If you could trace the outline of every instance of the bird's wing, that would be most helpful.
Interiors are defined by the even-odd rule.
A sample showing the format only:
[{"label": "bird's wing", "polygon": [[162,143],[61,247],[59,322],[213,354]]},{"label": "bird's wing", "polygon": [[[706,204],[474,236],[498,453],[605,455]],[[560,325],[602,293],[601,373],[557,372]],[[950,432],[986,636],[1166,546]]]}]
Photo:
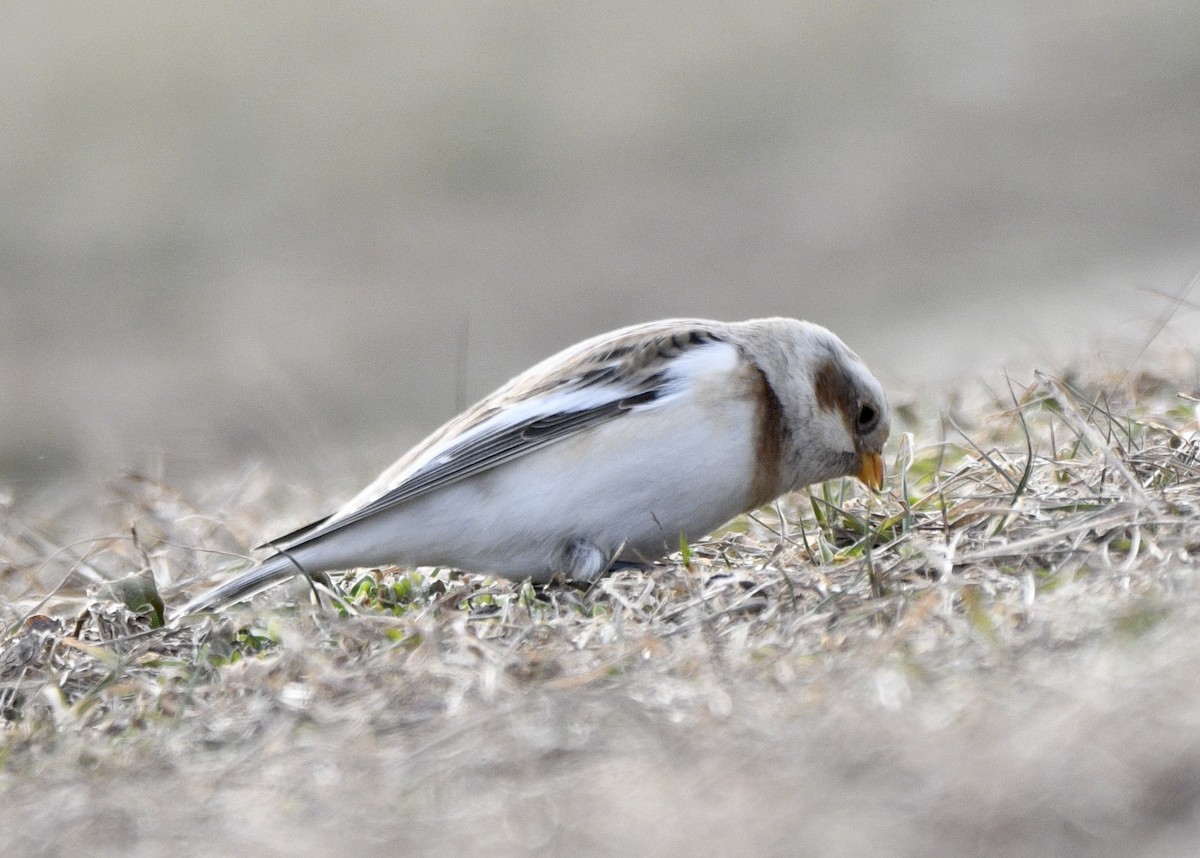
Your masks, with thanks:
[{"label": "bird's wing", "polygon": [[[464,480],[631,412],[656,407],[687,386],[695,373],[729,366],[735,350],[710,329],[711,323],[697,322],[630,330],[626,337],[585,343],[536,366],[431,435],[337,513],[267,544],[274,547],[292,548],[434,491]],[[713,366],[697,365],[679,358],[705,347],[723,350]]]}]

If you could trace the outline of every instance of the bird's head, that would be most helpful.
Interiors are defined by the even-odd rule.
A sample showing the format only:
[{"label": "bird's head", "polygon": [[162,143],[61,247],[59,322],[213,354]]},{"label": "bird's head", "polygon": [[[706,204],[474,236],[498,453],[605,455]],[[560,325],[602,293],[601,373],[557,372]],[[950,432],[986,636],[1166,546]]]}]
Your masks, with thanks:
[{"label": "bird's head", "polygon": [[817,358],[812,378],[816,416],[832,449],[844,454],[845,474],[853,474],[869,487],[877,491],[882,488],[884,476],[882,450],[890,432],[890,412],[882,387],[857,356],[838,341],[823,359]]},{"label": "bird's head", "polygon": [[788,476],[791,489],[841,476],[855,476],[872,489],[878,491],[884,482],[883,447],[890,433],[890,413],[884,389],[860,358],[829,330],[811,323],[788,320],[769,320],[776,346],[787,343],[784,349],[763,350],[783,361],[765,369],[779,395],[789,426],[791,458]]}]

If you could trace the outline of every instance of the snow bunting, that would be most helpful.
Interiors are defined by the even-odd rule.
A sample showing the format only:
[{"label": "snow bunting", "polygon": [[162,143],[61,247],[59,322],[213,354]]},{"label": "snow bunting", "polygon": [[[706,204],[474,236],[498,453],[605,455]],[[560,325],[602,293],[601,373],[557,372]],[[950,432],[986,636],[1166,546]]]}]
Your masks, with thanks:
[{"label": "snow bunting", "polygon": [[540,362],[434,432],[334,514],[267,544],[276,552],[254,568],[190,602],[184,613],[235,603],[290,575],[381,565],[439,566],[542,582],[557,576],[588,582],[619,564],[645,564],[678,549],[681,537],[698,538],[789,491],[839,476],[855,475],[874,490],[883,486],[882,448],[891,424],[882,386],[837,336],[815,324],[782,317],[731,323],[684,319],[639,324],[589,339]]}]

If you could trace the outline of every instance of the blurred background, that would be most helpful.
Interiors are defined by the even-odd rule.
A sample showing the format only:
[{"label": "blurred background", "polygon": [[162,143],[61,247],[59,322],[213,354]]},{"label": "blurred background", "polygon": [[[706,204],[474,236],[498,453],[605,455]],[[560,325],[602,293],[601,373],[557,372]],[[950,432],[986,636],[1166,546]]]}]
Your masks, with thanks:
[{"label": "blurred background", "polygon": [[[1200,266],[1200,6],[1190,2],[1002,3],[469,3],[131,2],[3,2],[0,43],[0,489],[19,500],[47,483],[151,463],[178,479],[251,461],[348,493],[458,408],[555,349],[614,326],[665,316],[799,315],[834,328],[894,391],[940,392],[964,379],[1074,359],[1099,347],[1113,363],[1132,362]],[[1200,330],[1196,310],[1181,310],[1157,339],[1179,339]]]}]

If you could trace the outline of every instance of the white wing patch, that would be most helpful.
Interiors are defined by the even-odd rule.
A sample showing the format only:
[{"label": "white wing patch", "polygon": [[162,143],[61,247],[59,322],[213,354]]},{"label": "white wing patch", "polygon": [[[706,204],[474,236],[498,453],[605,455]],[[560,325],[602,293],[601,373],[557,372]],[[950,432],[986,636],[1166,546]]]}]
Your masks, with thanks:
[{"label": "white wing patch", "polygon": [[685,387],[715,376],[726,376],[736,371],[740,367],[741,356],[737,348],[727,343],[719,342],[711,342],[688,350],[674,357],[667,371],[670,377]]}]

